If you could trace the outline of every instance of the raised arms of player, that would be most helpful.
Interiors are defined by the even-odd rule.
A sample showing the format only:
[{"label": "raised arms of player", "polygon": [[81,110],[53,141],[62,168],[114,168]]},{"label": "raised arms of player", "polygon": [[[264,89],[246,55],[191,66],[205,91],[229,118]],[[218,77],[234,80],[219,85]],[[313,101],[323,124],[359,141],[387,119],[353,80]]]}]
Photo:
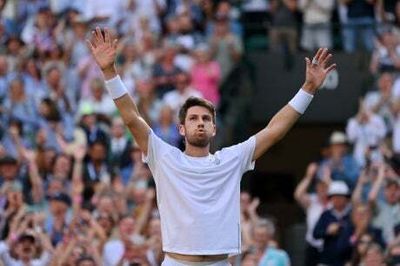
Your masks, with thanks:
[{"label": "raised arms of player", "polygon": [[[150,130],[150,127],[140,115],[136,105],[131,97],[128,93],[122,93],[126,90],[123,83],[113,82],[116,88],[111,88],[111,90],[116,89],[114,90],[122,91],[121,96],[117,98],[113,97],[116,105],[126,126],[127,126],[133,135],[138,145],[143,152],[143,153],[147,154],[148,135]],[[92,33],[92,39],[87,41],[88,45],[95,60],[102,71],[106,81],[112,80],[117,77],[117,73],[115,65],[116,50],[117,40],[111,37],[111,35],[108,29],[104,29],[104,35],[98,26]]]},{"label": "raised arms of player", "polygon": [[[272,146],[284,137],[301,115],[302,114],[297,111],[289,104],[287,104],[273,117],[266,127],[256,134],[256,147],[253,156],[253,160],[257,159],[263,154]],[[325,79],[328,73],[336,67],[336,64],[327,65],[332,55],[328,53],[328,49],[324,49],[320,48],[315,55],[312,63],[309,58],[305,58],[306,64],[306,74],[305,81],[302,87],[303,91],[302,92],[310,95],[314,95]]]}]

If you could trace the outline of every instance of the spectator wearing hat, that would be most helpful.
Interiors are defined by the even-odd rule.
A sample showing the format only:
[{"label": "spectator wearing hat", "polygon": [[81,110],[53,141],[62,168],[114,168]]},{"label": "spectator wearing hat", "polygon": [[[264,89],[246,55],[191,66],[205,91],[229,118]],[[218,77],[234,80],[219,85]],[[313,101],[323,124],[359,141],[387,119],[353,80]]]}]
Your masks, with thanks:
[{"label": "spectator wearing hat", "polygon": [[352,249],[350,245],[351,230],[347,229],[351,226],[351,219],[350,217],[351,207],[349,203],[350,191],[345,182],[341,181],[332,181],[329,187],[328,192],[329,201],[331,205],[329,209],[323,212],[316,225],[312,236],[316,239],[320,239],[324,241],[320,259],[320,263],[332,266],[342,266],[350,258]]},{"label": "spectator wearing hat", "polygon": [[49,203],[49,212],[46,216],[45,225],[45,230],[51,239],[51,242],[54,246],[62,240],[65,232],[71,219],[71,212],[69,212],[69,208],[71,205],[71,199],[67,194],[63,193],[58,193],[53,195],[49,195],[48,199]]},{"label": "spectator wearing hat", "polygon": [[[306,239],[307,244],[305,254],[305,260],[304,265],[314,266],[318,264],[320,255],[323,245],[323,241],[320,239],[314,239],[313,232],[316,224],[321,215],[328,207],[328,197],[327,193],[329,185],[331,181],[327,175],[324,179],[317,178],[316,173],[318,169],[318,165],[313,162],[308,165],[304,178],[298,185],[295,191],[294,197],[306,213],[307,228]],[[314,180],[316,184],[314,193],[306,193]]]},{"label": "spectator wearing hat", "polygon": [[1,158],[0,159],[0,184],[2,185],[7,182],[11,182],[16,181],[22,179],[20,176],[20,167],[18,162],[16,158],[15,158],[11,156],[7,155]]},{"label": "spectator wearing hat", "polygon": [[[9,266],[13,266],[28,265],[37,266],[48,265],[51,261],[53,249],[47,235],[42,232],[35,232],[31,230],[27,230],[23,232],[18,236],[14,235],[6,241],[0,243],[0,259],[5,265]],[[11,239],[14,237],[15,239]]]},{"label": "spectator wearing hat", "polygon": [[357,179],[359,175],[360,167],[352,156],[352,155],[347,152],[348,148],[346,135],[342,132],[338,131],[334,131],[331,135],[329,139],[329,147],[327,152],[328,156],[321,162],[317,174],[317,176],[322,179],[327,177],[333,180],[340,180],[345,182],[351,190],[355,187]]}]

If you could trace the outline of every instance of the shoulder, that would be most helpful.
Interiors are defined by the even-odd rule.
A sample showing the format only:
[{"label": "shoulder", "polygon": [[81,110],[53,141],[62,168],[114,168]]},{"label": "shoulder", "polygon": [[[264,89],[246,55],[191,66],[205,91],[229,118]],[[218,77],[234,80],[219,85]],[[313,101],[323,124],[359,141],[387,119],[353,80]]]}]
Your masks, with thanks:
[{"label": "shoulder", "polygon": [[281,249],[273,248],[268,248],[267,252],[267,256],[274,257],[277,259],[284,260],[288,260],[289,258],[287,252]]}]

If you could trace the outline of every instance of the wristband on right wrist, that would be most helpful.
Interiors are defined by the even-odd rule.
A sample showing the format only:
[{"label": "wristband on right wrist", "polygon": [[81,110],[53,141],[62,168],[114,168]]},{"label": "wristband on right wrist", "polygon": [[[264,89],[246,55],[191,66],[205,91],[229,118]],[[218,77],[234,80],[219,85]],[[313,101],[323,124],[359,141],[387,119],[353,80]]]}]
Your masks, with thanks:
[{"label": "wristband on right wrist", "polygon": [[119,98],[128,93],[126,87],[122,81],[119,75],[118,75],[113,78],[109,80],[106,80],[105,83],[106,87],[110,94],[113,100]]},{"label": "wristband on right wrist", "polygon": [[304,113],[311,102],[314,96],[311,94],[307,92],[302,89],[301,88],[298,92],[292,99],[288,104],[299,113],[301,114],[305,114]]}]

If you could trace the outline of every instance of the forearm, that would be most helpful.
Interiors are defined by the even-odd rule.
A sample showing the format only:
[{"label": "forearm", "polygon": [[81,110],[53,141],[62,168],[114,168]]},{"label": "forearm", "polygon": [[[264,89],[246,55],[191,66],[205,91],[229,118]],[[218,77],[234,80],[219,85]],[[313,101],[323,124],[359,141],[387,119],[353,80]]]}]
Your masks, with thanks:
[{"label": "forearm", "polygon": [[361,202],[361,200],[362,186],[363,186],[361,182],[358,182],[353,192],[352,196],[352,200],[353,204],[357,204]]},{"label": "forearm", "polygon": [[368,196],[368,200],[370,203],[374,203],[378,197],[379,191],[382,185],[384,180],[384,176],[383,175],[379,175],[376,180],[372,187],[370,192]]},{"label": "forearm", "polygon": [[292,127],[299,118],[300,114],[294,110],[290,105],[286,105],[273,117],[269,123],[266,128],[265,128],[256,135],[256,141],[257,145],[254,154],[253,158],[254,160],[258,158],[272,146],[283,138]]},{"label": "forearm", "polygon": [[150,128],[145,121],[140,115],[137,107],[135,103],[131,97],[128,93],[126,88],[121,79],[114,71],[107,72],[103,71],[105,78],[112,78],[107,80],[106,81],[106,86],[114,101],[114,102],[118,109],[123,120],[125,125],[129,128],[139,146],[144,153],[147,153],[147,145],[148,133],[150,132]]},{"label": "forearm", "polygon": [[310,184],[312,179],[310,177],[306,176],[305,176],[301,182],[298,185],[295,191],[294,195],[295,199],[299,202],[302,202],[302,200],[306,194],[308,188]]}]

